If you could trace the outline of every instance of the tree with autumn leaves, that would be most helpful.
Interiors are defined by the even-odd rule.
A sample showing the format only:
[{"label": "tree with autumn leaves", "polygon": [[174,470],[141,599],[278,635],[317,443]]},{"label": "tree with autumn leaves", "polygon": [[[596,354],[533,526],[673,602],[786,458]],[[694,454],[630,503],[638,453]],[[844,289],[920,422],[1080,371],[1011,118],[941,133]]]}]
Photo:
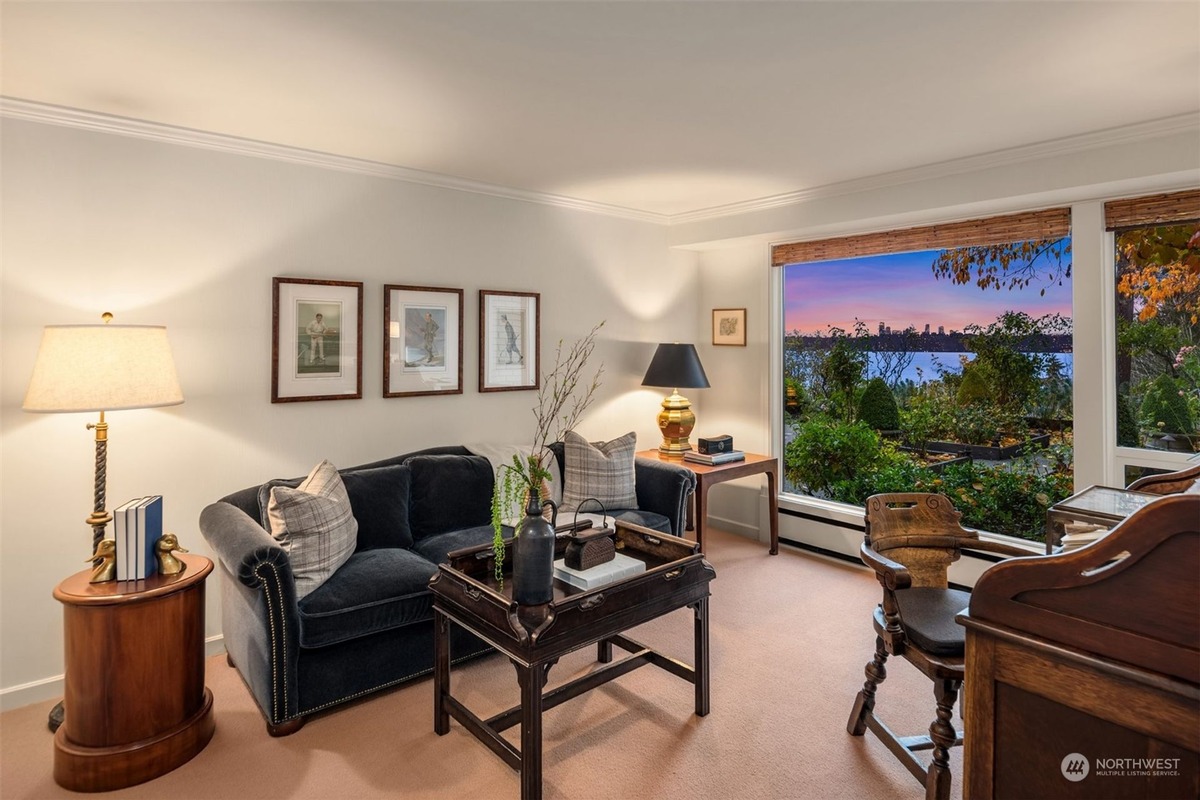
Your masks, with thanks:
[{"label": "tree with autumn leaves", "polygon": [[[1161,376],[1166,374],[1197,412],[1193,417],[1200,420],[1200,388],[1195,377],[1200,341],[1200,223],[1190,222],[1158,226],[1141,226],[1120,230],[1116,236],[1117,379],[1120,393],[1128,393],[1136,403]],[[983,290],[1022,290],[1041,283],[1042,295],[1047,287],[1071,278],[1070,239],[1059,239],[952,248],[940,252],[931,267],[935,277],[964,285],[974,284]],[[1144,419],[1147,428],[1154,424]]]}]

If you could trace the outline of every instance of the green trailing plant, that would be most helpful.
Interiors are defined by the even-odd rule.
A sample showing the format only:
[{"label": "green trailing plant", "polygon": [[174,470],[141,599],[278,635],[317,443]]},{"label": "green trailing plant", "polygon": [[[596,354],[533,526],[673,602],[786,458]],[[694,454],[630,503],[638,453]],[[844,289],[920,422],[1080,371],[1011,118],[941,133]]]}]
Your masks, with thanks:
[{"label": "green trailing plant", "polygon": [[899,410],[893,393],[884,379],[877,377],[868,381],[859,402],[859,419],[876,430],[885,431],[894,431],[900,429],[900,419]]},{"label": "green trailing plant", "polygon": [[564,352],[564,342],[560,339],[557,345],[553,367],[542,375],[533,412],[535,416],[535,432],[530,453],[526,456],[514,454],[511,464],[501,464],[497,471],[491,505],[495,575],[497,582],[502,584],[505,549],[503,535],[503,524],[506,516],[523,513],[525,497],[539,497],[545,482],[551,478],[548,466],[553,455],[548,446],[552,441],[561,440],[565,432],[572,429],[592,402],[603,372],[603,364],[599,365],[589,382],[584,382],[583,372],[594,350],[597,334],[605,323],[601,322]]}]

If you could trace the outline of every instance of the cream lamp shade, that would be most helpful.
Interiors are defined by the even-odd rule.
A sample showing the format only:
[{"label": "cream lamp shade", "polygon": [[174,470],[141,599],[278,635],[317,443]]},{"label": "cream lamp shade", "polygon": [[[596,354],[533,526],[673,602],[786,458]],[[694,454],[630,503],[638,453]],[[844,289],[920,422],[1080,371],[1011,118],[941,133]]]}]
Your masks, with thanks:
[{"label": "cream lamp shade", "polygon": [[45,327],[33,373],[22,408],[31,412],[72,412],[109,411],[177,405],[184,401],[164,326],[114,325],[55,325]]}]

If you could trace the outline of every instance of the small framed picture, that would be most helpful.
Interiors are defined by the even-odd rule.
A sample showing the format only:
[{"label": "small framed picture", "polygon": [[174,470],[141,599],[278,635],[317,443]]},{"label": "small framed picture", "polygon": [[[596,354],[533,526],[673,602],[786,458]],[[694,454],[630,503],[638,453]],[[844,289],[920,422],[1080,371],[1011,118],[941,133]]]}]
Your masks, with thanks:
[{"label": "small framed picture", "polygon": [[441,394],[461,394],[463,390],[462,374],[463,290],[459,289],[397,285],[384,285],[383,397],[396,397]]},{"label": "small framed picture", "polygon": [[272,403],[362,398],[362,343],[363,282],[354,282],[274,277],[273,286],[272,398]]},{"label": "small framed picture", "polygon": [[537,390],[539,386],[540,342],[540,294],[531,293],[479,290],[480,335],[479,350],[479,392]]},{"label": "small framed picture", "polygon": [[722,346],[746,346],[746,308],[735,308],[731,309],[712,309],[712,344]]}]

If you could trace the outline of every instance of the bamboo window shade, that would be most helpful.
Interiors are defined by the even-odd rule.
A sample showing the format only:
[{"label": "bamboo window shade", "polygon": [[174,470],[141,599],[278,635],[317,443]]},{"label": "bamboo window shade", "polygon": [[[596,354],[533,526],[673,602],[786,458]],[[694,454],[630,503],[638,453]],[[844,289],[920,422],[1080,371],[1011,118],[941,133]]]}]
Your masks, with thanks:
[{"label": "bamboo window shade", "polygon": [[1200,188],[1183,191],[1116,200],[1105,203],[1105,221],[1106,229],[1111,231],[1121,228],[1177,222],[1200,219]]},{"label": "bamboo window shade", "polygon": [[1030,241],[1055,240],[1070,234],[1070,208],[1063,207],[987,218],[819,240],[781,244],[772,247],[772,266],[903,252]]}]

